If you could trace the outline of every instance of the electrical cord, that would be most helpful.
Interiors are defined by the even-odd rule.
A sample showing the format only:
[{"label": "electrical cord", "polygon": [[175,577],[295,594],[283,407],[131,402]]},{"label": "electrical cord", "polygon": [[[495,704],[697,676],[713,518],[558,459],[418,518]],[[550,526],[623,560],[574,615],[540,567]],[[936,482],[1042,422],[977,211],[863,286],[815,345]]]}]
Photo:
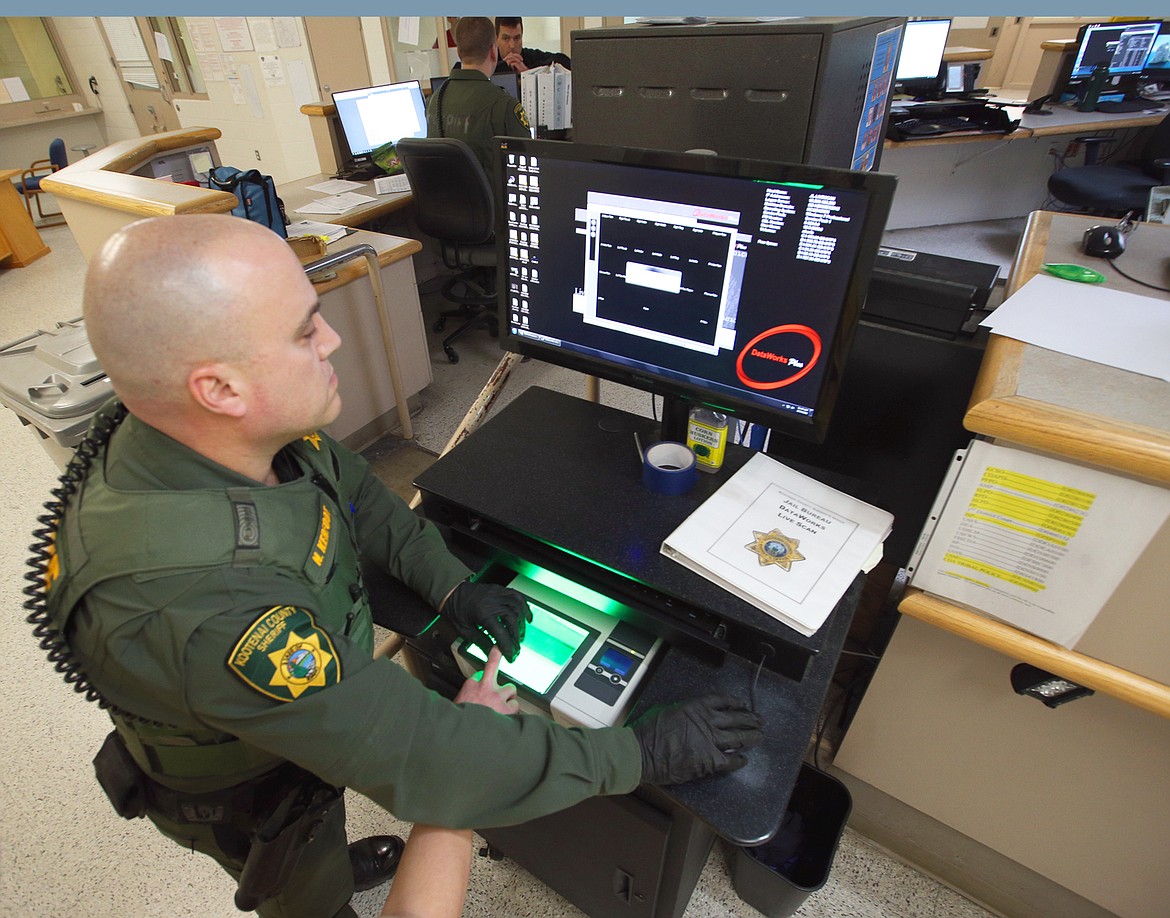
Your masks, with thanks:
[{"label": "electrical cord", "polygon": [[1148,288],[1164,292],[1170,292],[1170,287],[1161,286],[1143,281],[1128,274],[1117,265],[1116,258],[1105,259],[1115,271],[1123,277],[1132,282]]}]

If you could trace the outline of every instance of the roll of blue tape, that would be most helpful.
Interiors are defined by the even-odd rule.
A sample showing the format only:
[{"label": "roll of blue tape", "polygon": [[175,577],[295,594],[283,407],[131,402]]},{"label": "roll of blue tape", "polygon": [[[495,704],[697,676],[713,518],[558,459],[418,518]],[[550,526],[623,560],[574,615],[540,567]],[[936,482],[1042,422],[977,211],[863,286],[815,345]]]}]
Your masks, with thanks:
[{"label": "roll of blue tape", "polygon": [[643,484],[654,492],[671,495],[677,495],[685,493],[691,489],[697,481],[698,473],[693,452],[684,443],[666,441],[653,444],[643,452]]}]

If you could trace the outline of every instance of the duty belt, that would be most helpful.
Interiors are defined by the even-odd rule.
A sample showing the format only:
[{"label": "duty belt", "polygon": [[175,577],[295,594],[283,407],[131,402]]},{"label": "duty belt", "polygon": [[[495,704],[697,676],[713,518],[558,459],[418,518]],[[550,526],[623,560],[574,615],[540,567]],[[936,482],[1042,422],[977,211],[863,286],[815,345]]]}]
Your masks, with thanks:
[{"label": "duty belt", "polygon": [[147,777],[147,797],[149,810],[173,822],[187,824],[235,824],[248,825],[264,814],[293,786],[313,782],[320,783],[320,779],[292,763],[286,764],[248,781],[223,789],[201,793],[173,790]]}]

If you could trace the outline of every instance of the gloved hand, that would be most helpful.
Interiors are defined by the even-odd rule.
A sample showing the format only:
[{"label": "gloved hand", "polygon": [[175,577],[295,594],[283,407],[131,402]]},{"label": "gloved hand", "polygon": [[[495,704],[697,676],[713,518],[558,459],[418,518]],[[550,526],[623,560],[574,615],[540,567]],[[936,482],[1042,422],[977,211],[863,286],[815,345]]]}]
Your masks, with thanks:
[{"label": "gloved hand", "polygon": [[460,636],[478,645],[487,655],[495,643],[508,661],[513,661],[519,653],[527,622],[532,620],[532,613],[525,598],[517,591],[496,584],[465,581],[458,585],[445,601],[440,614],[456,629]]},{"label": "gloved hand", "polygon": [[680,784],[701,777],[735,770],[747,763],[745,751],[762,740],[762,720],[739,700],[731,696],[712,694],[666,706],[653,708],[631,725],[642,751],[642,782],[659,785]]}]

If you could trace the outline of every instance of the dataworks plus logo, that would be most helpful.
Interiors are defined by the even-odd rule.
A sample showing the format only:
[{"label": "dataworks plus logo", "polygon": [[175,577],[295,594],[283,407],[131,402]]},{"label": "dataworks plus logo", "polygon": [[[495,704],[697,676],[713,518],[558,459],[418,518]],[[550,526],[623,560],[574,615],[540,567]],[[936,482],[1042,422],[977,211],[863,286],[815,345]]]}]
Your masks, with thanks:
[{"label": "dataworks plus logo", "polygon": [[741,382],[749,388],[760,390],[778,389],[791,384],[806,375],[816,365],[822,350],[821,341],[817,333],[807,326],[791,324],[771,328],[756,336],[740,351],[736,363],[736,373]]}]

